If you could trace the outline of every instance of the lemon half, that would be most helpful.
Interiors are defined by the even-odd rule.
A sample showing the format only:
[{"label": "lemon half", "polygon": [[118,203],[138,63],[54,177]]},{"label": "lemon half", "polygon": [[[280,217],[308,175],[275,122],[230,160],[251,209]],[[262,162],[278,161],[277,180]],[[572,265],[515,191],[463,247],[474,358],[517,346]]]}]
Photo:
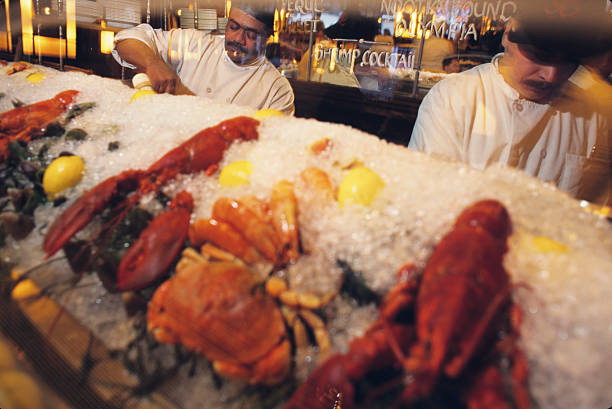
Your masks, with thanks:
[{"label": "lemon half", "polygon": [[73,187],[81,181],[84,168],[84,162],[79,156],[73,155],[71,156],[63,156],[56,159],[48,166],[43,176],[43,187],[49,198],[53,200],[54,196],[68,188]]},{"label": "lemon half", "polygon": [[156,93],[155,91],[146,89],[142,89],[135,92],[132,96],[130,100],[130,103],[134,101],[135,100],[147,95],[155,95]]},{"label": "lemon half", "polygon": [[269,109],[264,109],[257,111],[254,115],[255,118],[260,119],[264,119],[269,117],[280,116],[286,116],[282,112],[274,109],[268,108]]},{"label": "lemon half", "polygon": [[250,180],[250,176],[252,173],[253,168],[251,162],[247,161],[235,161],[226,166],[221,172],[219,178],[219,182],[222,186],[229,187],[235,187],[241,185],[248,184]]},{"label": "lemon half", "polygon": [[370,169],[366,167],[361,166],[350,170],[344,178],[340,185],[338,193],[338,200],[341,207],[348,203],[370,206],[374,200],[376,196],[385,185],[380,176]]},{"label": "lemon half", "polygon": [[0,407],[4,409],[43,409],[44,407],[42,392],[40,390],[35,380],[27,374],[16,370],[7,370],[5,371],[0,371]]}]

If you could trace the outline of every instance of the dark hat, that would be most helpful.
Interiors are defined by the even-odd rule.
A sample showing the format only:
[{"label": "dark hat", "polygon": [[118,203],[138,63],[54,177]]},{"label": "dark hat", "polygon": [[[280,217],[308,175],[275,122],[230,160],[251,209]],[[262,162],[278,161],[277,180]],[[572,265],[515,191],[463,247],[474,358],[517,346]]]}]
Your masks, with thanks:
[{"label": "dark hat", "polygon": [[265,25],[268,30],[272,31],[274,28],[274,6],[271,4],[267,4],[268,2],[260,0],[239,0],[232,3],[232,7],[236,7],[237,8],[252,16]]},{"label": "dark hat", "polygon": [[612,46],[611,18],[606,9],[605,1],[597,0],[517,0],[518,10],[514,17],[519,25],[508,31],[508,40],[515,43],[531,45],[541,50],[554,54],[563,55],[570,59],[578,59],[597,54]]}]

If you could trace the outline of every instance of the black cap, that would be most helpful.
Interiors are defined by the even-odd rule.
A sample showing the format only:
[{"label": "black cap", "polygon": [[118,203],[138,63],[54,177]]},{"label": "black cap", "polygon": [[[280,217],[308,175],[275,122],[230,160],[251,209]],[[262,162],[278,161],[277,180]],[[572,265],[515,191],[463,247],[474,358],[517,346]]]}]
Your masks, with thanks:
[{"label": "black cap", "polygon": [[569,59],[577,60],[603,52],[612,46],[612,17],[607,11],[605,1],[598,0],[517,0],[518,12],[513,16],[519,24],[508,31],[508,41],[520,44],[529,44],[540,50],[553,54],[562,55]]},{"label": "black cap", "polygon": [[241,10],[255,18],[259,21],[264,24],[266,28],[270,31],[274,31],[274,6],[268,2],[260,0],[239,0],[232,3],[232,7],[235,7]]}]

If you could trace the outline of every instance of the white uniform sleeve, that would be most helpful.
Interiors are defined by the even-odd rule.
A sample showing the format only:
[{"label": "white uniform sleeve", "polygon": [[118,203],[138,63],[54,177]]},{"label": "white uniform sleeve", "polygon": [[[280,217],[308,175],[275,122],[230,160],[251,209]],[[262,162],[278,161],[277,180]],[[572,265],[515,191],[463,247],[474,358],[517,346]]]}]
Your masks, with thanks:
[{"label": "white uniform sleeve", "polygon": [[456,118],[456,113],[451,104],[452,96],[452,90],[447,86],[442,86],[445,84],[438,83],[430,90],[421,103],[408,147],[411,149],[420,151],[453,160],[462,160],[462,150],[460,140],[458,134],[464,130],[460,118]]},{"label": "white uniform sleeve", "polygon": [[[175,29],[168,31],[164,31],[160,29],[153,29],[149,24],[140,24],[138,26],[119,32],[115,38],[115,46],[120,40],[131,39],[135,39],[141,41],[158,54],[162,60],[177,72],[180,70],[185,59],[186,55],[199,53],[212,41],[211,37],[195,30],[189,29]],[[116,49],[112,49],[112,54],[119,64],[134,69],[133,65],[121,59]]]},{"label": "white uniform sleeve", "polygon": [[163,53],[161,53],[157,44],[163,44],[168,42],[167,38],[170,32],[164,32],[161,30],[154,30],[149,24],[141,24],[137,26],[129,29],[120,31],[115,37],[114,43],[114,47],[112,51],[112,55],[119,64],[128,68],[135,69],[136,67],[121,58],[116,49],[116,44],[121,41],[127,39],[135,39],[142,42],[163,58]]},{"label": "white uniform sleeve", "polygon": [[294,94],[290,84],[287,79],[281,76],[275,83],[273,87],[272,93],[272,97],[269,104],[269,108],[275,109],[282,112],[286,115],[293,116],[295,112],[294,103]]}]

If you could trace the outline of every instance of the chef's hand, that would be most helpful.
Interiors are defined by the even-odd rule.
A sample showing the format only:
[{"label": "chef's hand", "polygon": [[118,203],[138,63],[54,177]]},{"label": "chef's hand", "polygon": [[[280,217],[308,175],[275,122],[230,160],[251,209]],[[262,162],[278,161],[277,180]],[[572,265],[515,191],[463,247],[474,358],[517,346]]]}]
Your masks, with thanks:
[{"label": "chef's hand", "polygon": [[180,80],[176,73],[161,59],[159,55],[142,42],[135,39],[126,39],[118,42],[115,47],[121,58],[137,67],[138,71],[146,73],[150,80],[154,90],[158,93],[166,93],[182,95],[195,95],[192,91],[187,88]]},{"label": "chef's hand", "polygon": [[157,93],[163,93],[176,94],[177,87],[180,82],[179,78],[174,71],[170,68],[160,59],[159,60],[150,62],[146,67],[146,73],[151,81],[154,89]]}]

